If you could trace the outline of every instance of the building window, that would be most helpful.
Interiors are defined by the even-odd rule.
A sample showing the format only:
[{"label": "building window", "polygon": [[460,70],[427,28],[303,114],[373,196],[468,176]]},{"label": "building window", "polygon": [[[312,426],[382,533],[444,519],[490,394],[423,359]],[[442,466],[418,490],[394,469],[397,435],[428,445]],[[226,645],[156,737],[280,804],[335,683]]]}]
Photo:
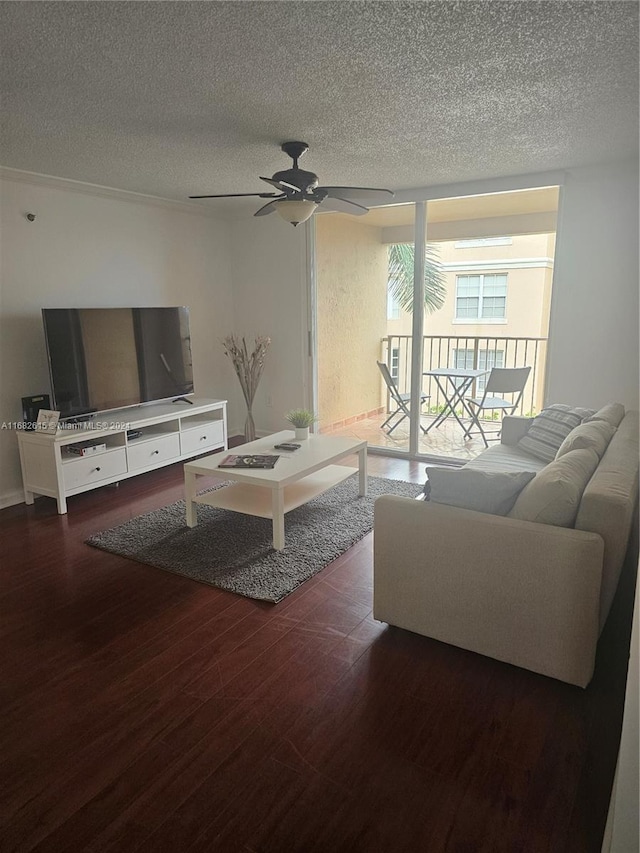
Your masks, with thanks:
[{"label": "building window", "polygon": [[399,319],[401,311],[399,302],[397,300],[394,296],[390,288],[388,288],[387,299],[387,320]]},{"label": "building window", "polygon": [[504,319],[506,315],[507,274],[478,274],[474,275],[462,275],[456,276],[456,300],[455,319],[460,320],[467,320],[471,321],[484,320]]},{"label": "building window", "polygon": [[[476,351],[473,349],[454,349],[452,353],[453,368],[472,369],[476,368],[489,370],[495,367],[501,368],[504,367],[504,350],[477,350],[477,366],[474,362],[474,358]],[[489,373],[476,379],[476,393],[483,393]]]},{"label": "building window", "polygon": [[391,355],[390,362],[390,372],[393,379],[397,381],[399,377],[400,349],[398,348],[392,348],[390,355]]}]

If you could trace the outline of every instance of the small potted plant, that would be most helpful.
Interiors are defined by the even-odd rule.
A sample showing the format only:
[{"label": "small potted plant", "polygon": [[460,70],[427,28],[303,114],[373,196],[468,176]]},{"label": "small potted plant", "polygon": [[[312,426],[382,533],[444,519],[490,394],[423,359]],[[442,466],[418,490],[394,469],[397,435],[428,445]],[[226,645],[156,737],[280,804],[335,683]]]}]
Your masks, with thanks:
[{"label": "small potted plant", "polygon": [[309,427],[318,419],[313,413],[305,409],[295,409],[286,413],[285,418],[295,429],[295,438],[298,440],[305,440],[309,438]]}]

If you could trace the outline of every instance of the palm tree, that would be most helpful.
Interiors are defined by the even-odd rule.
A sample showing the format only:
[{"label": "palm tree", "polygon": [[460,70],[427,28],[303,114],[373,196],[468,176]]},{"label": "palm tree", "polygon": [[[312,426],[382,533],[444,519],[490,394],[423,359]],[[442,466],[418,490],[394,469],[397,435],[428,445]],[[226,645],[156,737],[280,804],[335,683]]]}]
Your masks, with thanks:
[{"label": "palm tree", "polygon": [[[413,311],[414,261],[414,245],[409,243],[390,244],[389,251],[389,291],[401,308],[410,313]],[[446,279],[439,260],[439,252],[437,246],[433,244],[426,244],[425,249],[424,308],[430,314],[443,306],[446,295]]]}]

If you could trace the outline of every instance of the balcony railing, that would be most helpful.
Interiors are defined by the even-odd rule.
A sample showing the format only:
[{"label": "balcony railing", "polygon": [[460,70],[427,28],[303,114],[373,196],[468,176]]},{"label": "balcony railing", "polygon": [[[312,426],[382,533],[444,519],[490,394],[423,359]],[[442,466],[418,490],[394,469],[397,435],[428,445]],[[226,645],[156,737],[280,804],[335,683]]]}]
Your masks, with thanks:
[{"label": "balcony railing", "polygon": [[[532,367],[517,414],[533,415],[542,409],[547,341],[545,337],[432,336],[423,336],[422,372],[440,368],[458,367],[480,369],[495,367],[519,367],[528,366]],[[400,392],[409,392],[412,355],[412,337],[403,335],[393,335],[382,338],[382,358],[388,365],[397,383]],[[437,412],[442,410],[445,400],[436,382],[430,377],[424,376],[422,390],[431,396],[423,411]],[[485,379],[481,377],[470,390],[471,395],[482,395]]]}]

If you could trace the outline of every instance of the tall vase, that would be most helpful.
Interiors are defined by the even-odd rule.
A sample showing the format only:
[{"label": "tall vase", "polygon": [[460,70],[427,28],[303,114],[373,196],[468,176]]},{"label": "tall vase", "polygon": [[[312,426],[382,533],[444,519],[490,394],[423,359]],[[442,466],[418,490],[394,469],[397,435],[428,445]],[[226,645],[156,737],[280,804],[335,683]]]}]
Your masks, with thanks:
[{"label": "tall vase", "polygon": [[256,433],[254,420],[252,414],[251,408],[248,408],[246,420],[245,422],[244,433],[245,442],[249,442],[254,441],[256,437]]}]

